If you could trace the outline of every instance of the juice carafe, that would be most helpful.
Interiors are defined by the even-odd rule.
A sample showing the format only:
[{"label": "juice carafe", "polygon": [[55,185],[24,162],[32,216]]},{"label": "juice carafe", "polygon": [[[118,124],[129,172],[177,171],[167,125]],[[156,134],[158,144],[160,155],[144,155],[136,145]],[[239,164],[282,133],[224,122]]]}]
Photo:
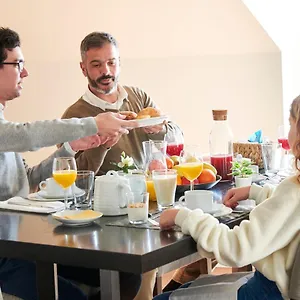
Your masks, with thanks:
[{"label": "juice carafe", "polygon": [[221,176],[223,181],[232,181],[232,175],[228,175],[231,171],[232,162],[233,158],[233,135],[228,123],[227,118],[227,110],[213,110],[213,125],[212,129],[210,133],[209,143],[210,149],[210,157],[211,163],[217,170],[217,174]]}]

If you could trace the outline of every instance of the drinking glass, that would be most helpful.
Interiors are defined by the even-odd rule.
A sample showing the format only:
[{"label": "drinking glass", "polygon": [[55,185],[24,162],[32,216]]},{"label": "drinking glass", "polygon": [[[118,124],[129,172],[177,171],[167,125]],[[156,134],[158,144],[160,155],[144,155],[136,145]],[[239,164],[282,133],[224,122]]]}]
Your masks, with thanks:
[{"label": "drinking glass", "polygon": [[190,181],[190,190],[194,190],[194,180],[198,178],[202,172],[203,170],[203,161],[199,146],[195,145],[190,145],[192,146],[185,146],[183,150],[181,151],[180,156],[180,162],[178,166],[179,171],[184,177]]},{"label": "drinking glass", "polygon": [[182,132],[178,130],[175,133],[168,130],[164,138],[164,139],[167,143],[167,147],[166,152],[169,156],[180,156],[181,151],[183,150],[184,144],[184,138]]},{"label": "drinking glass", "polygon": [[168,208],[174,205],[176,188],[177,172],[177,171],[173,169],[169,169],[167,170],[156,170],[152,171],[152,179],[153,179],[156,196],[158,209],[161,210],[167,208]]},{"label": "drinking glass", "polygon": [[282,144],[282,148],[285,150],[285,154],[288,154],[289,149],[290,151],[290,146],[288,141],[288,137],[289,127],[285,125],[280,125],[278,128],[278,143],[280,143]]},{"label": "drinking glass", "polygon": [[68,207],[68,188],[75,182],[77,175],[77,169],[76,162],[74,157],[57,157],[59,158],[54,158],[52,172],[54,180],[64,189],[64,197],[65,209],[69,208]]}]

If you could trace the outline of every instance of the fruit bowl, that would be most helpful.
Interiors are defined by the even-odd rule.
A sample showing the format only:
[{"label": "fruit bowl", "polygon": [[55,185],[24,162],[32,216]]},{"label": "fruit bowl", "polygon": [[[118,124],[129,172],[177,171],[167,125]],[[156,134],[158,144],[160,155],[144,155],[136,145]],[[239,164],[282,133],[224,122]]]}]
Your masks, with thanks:
[{"label": "fruit bowl", "polygon": [[[197,190],[206,190],[211,188],[217,184],[222,178],[220,175],[217,175],[215,181],[207,183],[204,183],[194,184],[194,189]],[[178,193],[183,194],[185,191],[190,190],[190,186],[189,184],[187,185],[177,185],[176,189],[176,193]]]}]

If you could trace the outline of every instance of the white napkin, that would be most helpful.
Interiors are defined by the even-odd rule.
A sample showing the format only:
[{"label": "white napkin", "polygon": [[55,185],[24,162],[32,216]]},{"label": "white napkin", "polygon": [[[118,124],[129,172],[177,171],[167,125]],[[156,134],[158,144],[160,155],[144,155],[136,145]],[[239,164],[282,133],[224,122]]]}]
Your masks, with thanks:
[{"label": "white napkin", "polygon": [[246,211],[244,212],[250,211],[255,208],[256,204],[255,200],[249,199],[245,200],[243,200],[238,202],[238,204],[235,208],[234,211]]},{"label": "white napkin", "polygon": [[39,213],[43,213],[48,214],[63,210],[64,208],[64,203],[60,202],[41,202],[28,200],[18,196],[9,199],[5,201],[0,201],[0,209],[4,209],[20,211]]}]

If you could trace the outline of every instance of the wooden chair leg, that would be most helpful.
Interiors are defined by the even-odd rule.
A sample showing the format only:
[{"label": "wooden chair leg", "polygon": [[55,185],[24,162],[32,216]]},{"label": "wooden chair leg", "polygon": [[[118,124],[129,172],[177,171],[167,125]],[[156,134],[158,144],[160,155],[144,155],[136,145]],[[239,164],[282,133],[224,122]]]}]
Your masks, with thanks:
[{"label": "wooden chair leg", "polygon": [[252,271],[252,265],[250,264],[239,268],[232,268],[232,272],[245,272]]}]

